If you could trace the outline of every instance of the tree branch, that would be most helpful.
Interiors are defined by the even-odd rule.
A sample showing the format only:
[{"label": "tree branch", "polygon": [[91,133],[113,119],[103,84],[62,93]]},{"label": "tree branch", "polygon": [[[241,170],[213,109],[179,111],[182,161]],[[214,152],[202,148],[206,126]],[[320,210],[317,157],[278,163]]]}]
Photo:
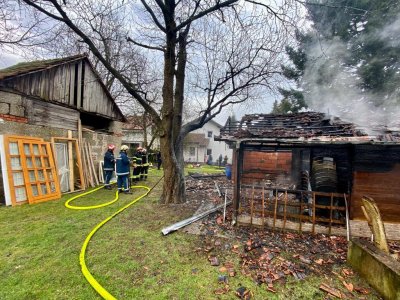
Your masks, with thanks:
[{"label": "tree branch", "polygon": [[194,21],[210,13],[220,9],[224,7],[227,7],[238,1],[239,0],[228,0],[221,2],[217,1],[217,4],[205,10],[200,12],[196,15],[193,15],[190,17],[185,21],[176,26],[176,32],[183,28]]},{"label": "tree branch", "polygon": [[[166,32],[166,28],[163,26],[162,25],[157,18],[154,12],[146,2],[145,0],[140,0],[145,7],[147,11],[151,16],[153,20],[157,26],[159,28],[164,32]],[[160,7],[163,11],[165,10],[165,6],[164,5],[161,1],[157,0],[157,2]],[[160,1],[161,3],[159,3]]]},{"label": "tree branch", "polygon": [[[127,90],[143,107],[152,117],[155,122],[159,124],[161,121],[160,117],[154,108],[149,105],[144,98],[141,97],[138,90],[136,90],[135,86],[129,81],[105,59],[93,42],[85,33],[76,26],[56,0],[49,0],[61,16],[61,18],[57,16],[57,20],[64,22],[68,27],[72,29],[75,33],[83,39],[83,40],[89,47],[92,52],[102,63],[109,71],[112,74],[118,79]],[[28,5],[36,8],[42,12],[50,16],[53,14],[47,12],[43,7],[37,6],[34,0],[22,0]]]},{"label": "tree branch", "polygon": [[165,51],[166,50],[161,47],[152,46],[143,44],[135,41],[131,38],[129,36],[127,37],[126,38],[127,41],[132,43],[140,47],[152,50],[156,50],[160,51],[165,52]]}]

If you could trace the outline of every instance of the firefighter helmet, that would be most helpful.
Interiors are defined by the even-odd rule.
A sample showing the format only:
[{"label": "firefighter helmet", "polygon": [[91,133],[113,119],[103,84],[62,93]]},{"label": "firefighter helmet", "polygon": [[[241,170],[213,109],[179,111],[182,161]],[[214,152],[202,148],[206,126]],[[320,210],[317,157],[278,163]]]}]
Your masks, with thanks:
[{"label": "firefighter helmet", "polygon": [[108,146],[108,150],[114,150],[115,149],[115,145],[113,144],[109,144]]},{"label": "firefighter helmet", "polygon": [[121,151],[126,151],[130,148],[126,145],[122,145],[121,147]]}]

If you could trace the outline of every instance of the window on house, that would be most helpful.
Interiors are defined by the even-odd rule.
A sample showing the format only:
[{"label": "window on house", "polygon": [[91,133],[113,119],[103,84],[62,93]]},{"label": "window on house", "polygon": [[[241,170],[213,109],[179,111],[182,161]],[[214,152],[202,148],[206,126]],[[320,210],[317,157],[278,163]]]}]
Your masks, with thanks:
[{"label": "window on house", "polygon": [[212,137],[212,131],[208,131],[208,137]]},{"label": "window on house", "polygon": [[212,149],[207,149],[207,155],[211,155],[212,153]]},{"label": "window on house", "polygon": [[189,151],[190,156],[195,156],[195,147],[191,147],[190,146]]}]

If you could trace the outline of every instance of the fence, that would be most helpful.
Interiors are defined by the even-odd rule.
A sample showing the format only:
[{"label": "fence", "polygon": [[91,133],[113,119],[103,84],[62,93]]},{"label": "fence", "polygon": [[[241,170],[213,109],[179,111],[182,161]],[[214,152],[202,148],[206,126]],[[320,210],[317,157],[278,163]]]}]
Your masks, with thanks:
[{"label": "fence", "polygon": [[346,223],[347,210],[346,209],[346,194],[319,192],[314,191],[294,190],[251,185],[241,185],[239,208],[238,215],[246,215],[250,216],[250,225],[256,218],[261,220],[261,225],[265,226],[266,220],[272,221],[272,227],[286,229],[287,223],[297,222],[299,231],[303,231],[302,228],[305,223],[311,223],[311,230],[314,234],[316,224],[328,224],[328,233],[331,234],[333,226],[337,225],[343,227]]}]

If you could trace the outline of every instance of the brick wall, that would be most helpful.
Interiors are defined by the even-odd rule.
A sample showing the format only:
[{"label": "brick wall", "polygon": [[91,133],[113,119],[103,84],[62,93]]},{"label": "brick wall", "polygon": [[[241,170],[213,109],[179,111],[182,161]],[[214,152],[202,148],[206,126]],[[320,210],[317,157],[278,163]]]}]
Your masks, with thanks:
[{"label": "brick wall", "polygon": [[7,114],[0,114],[0,119],[2,119],[4,121],[16,122],[21,123],[28,123],[28,119],[25,117],[16,116]]},{"label": "brick wall", "polygon": [[289,173],[291,168],[291,164],[292,154],[291,152],[267,152],[245,151],[244,154],[244,160],[243,169],[246,170],[260,169],[265,170],[279,171]]},{"label": "brick wall", "polygon": [[[267,180],[276,180],[277,177],[283,177],[280,175],[284,175],[289,181],[290,179],[292,159],[292,152],[267,152],[249,151],[245,151],[243,157],[243,166],[242,183],[256,183],[261,182]],[[236,169],[235,164],[232,168],[233,180],[236,180],[236,175],[235,173]],[[234,164],[236,161],[236,154],[234,151]]]}]

